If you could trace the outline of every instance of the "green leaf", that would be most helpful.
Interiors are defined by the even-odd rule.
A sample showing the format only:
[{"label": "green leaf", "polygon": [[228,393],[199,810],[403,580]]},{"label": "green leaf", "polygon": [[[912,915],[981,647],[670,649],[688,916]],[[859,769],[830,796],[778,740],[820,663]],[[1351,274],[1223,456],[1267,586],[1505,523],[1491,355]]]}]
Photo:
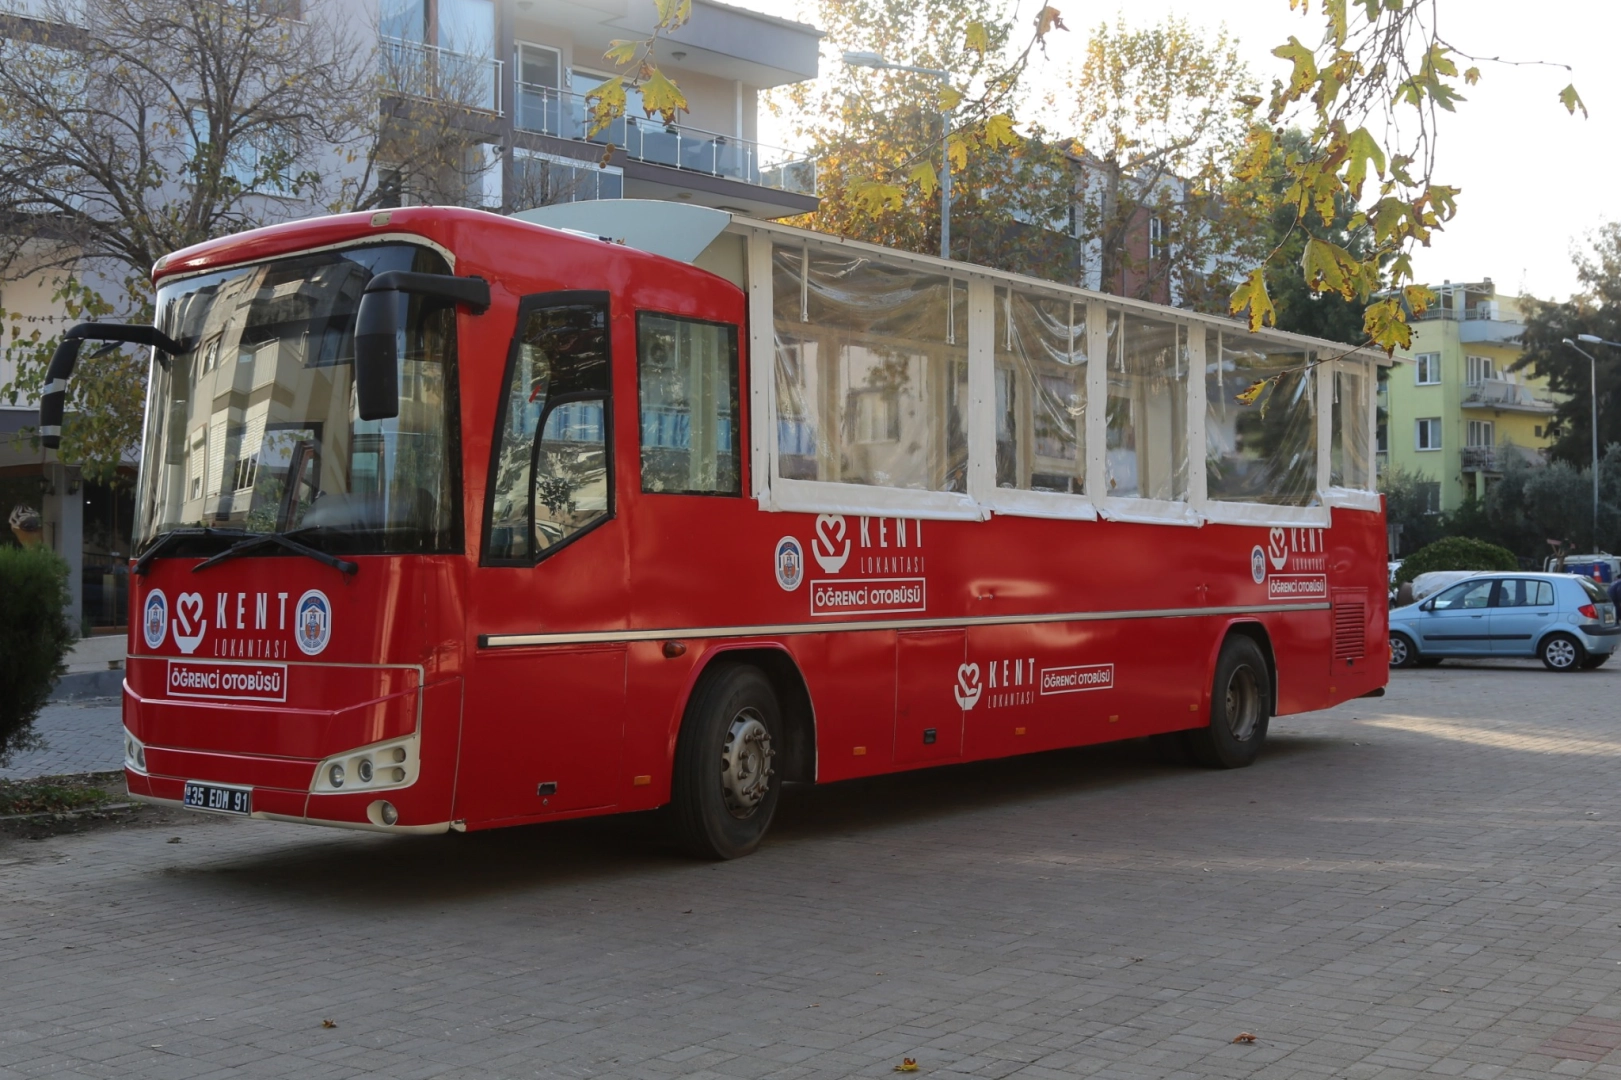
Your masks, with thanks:
[{"label": "green leaf", "polygon": [[1559,102],[1566,107],[1567,111],[1572,115],[1580,108],[1584,119],[1589,117],[1589,113],[1575,88],[1573,83],[1559,92]]},{"label": "green leaf", "polygon": [[1347,162],[1345,176],[1345,184],[1352,201],[1360,199],[1370,161],[1378,177],[1384,177],[1386,159],[1383,150],[1366,127],[1361,127],[1349,134],[1345,146]]},{"label": "green leaf", "polygon": [[989,33],[985,25],[978,21],[972,21],[967,24],[965,35],[965,49],[984,55],[990,48]]}]

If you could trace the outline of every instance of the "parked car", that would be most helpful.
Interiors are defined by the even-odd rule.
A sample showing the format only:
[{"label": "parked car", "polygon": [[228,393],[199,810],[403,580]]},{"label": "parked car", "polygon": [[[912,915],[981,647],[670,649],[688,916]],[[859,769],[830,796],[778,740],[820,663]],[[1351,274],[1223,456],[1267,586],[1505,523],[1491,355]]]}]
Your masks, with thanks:
[{"label": "parked car", "polygon": [[1568,574],[1488,573],[1469,577],[1420,602],[1389,611],[1391,662],[1392,667],[1430,666],[1449,658],[1539,657],[1549,670],[1566,671],[1598,667],[1608,661],[1621,641],[1616,609],[1601,588],[1588,579]]}]

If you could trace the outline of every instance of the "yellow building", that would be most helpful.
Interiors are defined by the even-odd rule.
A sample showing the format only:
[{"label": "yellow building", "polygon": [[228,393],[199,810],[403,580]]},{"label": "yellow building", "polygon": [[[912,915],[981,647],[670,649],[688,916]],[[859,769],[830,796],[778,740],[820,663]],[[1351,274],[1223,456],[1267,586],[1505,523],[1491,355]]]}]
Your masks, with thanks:
[{"label": "yellow building", "polygon": [[1555,408],[1545,380],[1511,368],[1521,355],[1520,336],[1524,329],[1520,297],[1500,295],[1489,277],[1478,283],[1446,283],[1433,287],[1439,300],[1413,323],[1413,343],[1381,388],[1380,404],[1386,415],[1379,429],[1379,465],[1416,476],[1430,497],[1432,511],[1454,511],[1471,496],[1483,497],[1488,485],[1500,476],[1509,455],[1518,454],[1538,465],[1545,460]]}]

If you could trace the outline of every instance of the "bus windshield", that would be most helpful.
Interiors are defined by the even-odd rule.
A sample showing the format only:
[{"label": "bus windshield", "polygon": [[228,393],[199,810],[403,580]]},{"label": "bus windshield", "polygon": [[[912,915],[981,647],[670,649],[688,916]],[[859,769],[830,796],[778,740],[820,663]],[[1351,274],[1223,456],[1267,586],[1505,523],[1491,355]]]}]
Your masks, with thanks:
[{"label": "bus windshield", "polygon": [[454,307],[412,296],[399,350],[400,410],[393,420],[359,420],[353,384],[354,324],[361,293],[373,275],[393,270],[449,274],[445,260],[431,248],[387,243],[299,256],[179,280],[163,286],[158,295],[159,326],[187,349],[150,373],[134,545],[139,552],[174,530],[208,530],[164,546],[164,555],[208,553],[245,534],[296,533],[302,543],[337,555],[445,552],[461,550],[456,431],[455,314]]}]

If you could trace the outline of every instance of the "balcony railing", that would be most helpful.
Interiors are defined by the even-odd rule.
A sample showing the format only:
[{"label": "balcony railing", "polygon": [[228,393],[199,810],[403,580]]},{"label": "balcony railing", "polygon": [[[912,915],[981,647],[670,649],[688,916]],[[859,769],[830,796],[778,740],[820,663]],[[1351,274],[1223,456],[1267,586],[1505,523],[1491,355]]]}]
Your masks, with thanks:
[{"label": "balcony railing", "polygon": [[503,111],[501,87],[503,64],[500,60],[460,53],[423,43],[385,37],[381,41],[382,75],[389,89],[405,97],[444,103],[501,115]]},{"label": "balcony railing", "polygon": [[1466,446],[1460,450],[1461,467],[1464,472],[1476,472],[1499,473],[1509,461],[1517,459],[1533,468],[1547,465],[1547,459],[1541,451],[1505,443],[1500,445],[1482,446]]},{"label": "balcony railing", "polygon": [[1534,397],[1529,387],[1502,379],[1491,378],[1481,380],[1467,387],[1467,392],[1461,403],[1465,407],[1486,407],[1505,410],[1550,414],[1556,411],[1554,403]]},{"label": "balcony railing", "polygon": [[584,95],[521,82],[517,86],[516,128],[570,140],[618,146],[632,159],[736,180],[780,191],[811,195],[816,193],[816,162],[781,149],[692,127],[636,116],[621,116],[595,135],[590,134],[590,106]]}]

